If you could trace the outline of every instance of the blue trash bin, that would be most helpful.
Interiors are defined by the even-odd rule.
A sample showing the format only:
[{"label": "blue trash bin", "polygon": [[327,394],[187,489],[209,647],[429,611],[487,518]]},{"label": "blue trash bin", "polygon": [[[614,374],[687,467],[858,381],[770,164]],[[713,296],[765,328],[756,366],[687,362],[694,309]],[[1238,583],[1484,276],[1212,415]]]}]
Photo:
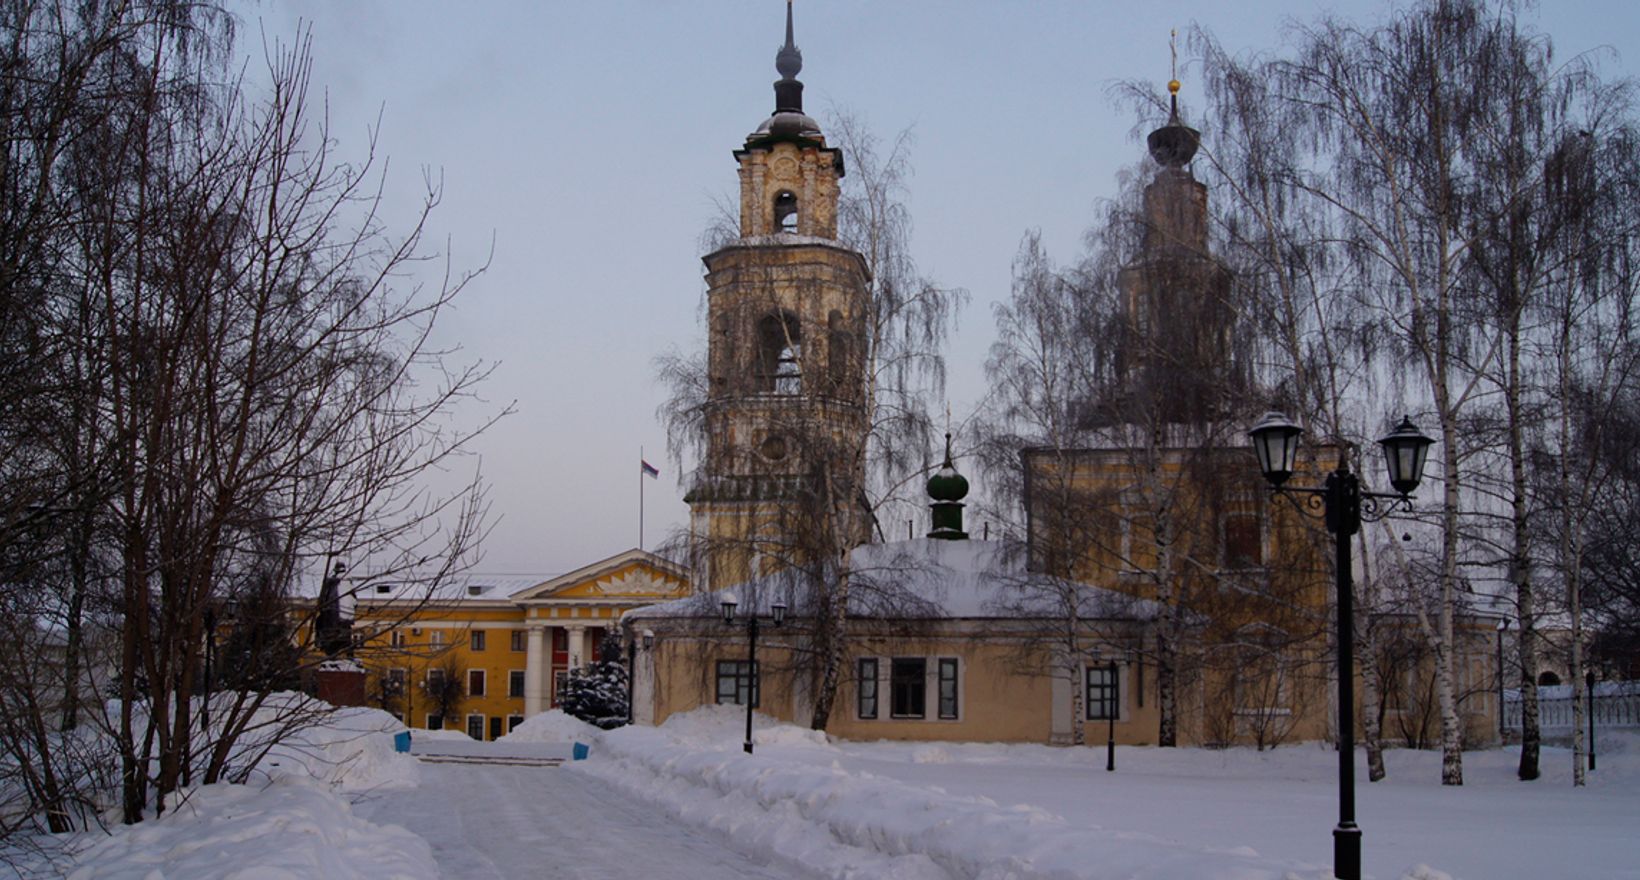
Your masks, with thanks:
[{"label": "blue trash bin", "polygon": [[577,742],[573,744],[573,760],[577,761],[586,759],[589,754],[589,745]]},{"label": "blue trash bin", "polygon": [[394,734],[394,748],[396,752],[407,753],[411,750],[411,733],[407,730]]}]

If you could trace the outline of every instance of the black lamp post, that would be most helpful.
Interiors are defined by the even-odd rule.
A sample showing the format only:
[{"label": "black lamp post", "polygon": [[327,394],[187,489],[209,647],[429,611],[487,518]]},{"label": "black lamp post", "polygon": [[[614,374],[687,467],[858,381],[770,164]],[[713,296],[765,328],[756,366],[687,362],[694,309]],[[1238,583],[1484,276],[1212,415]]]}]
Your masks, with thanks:
[{"label": "black lamp post", "polygon": [[1500,745],[1504,743],[1505,717],[1505,705],[1504,694],[1505,688],[1504,655],[1503,641],[1509,625],[1508,617],[1502,617],[1497,632],[1496,664],[1497,672],[1497,724],[1500,741]]},{"label": "black lamp post", "polygon": [[639,637],[634,638],[628,642],[628,707],[627,724],[633,724],[635,715],[635,662],[641,640],[641,647],[647,651],[653,647],[655,635],[652,629],[644,629]]},{"label": "black lamp post", "polygon": [[1596,724],[1595,715],[1597,703],[1595,696],[1595,672],[1591,669],[1586,674],[1586,687],[1588,710],[1588,731],[1589,735],[1588,754],[1588,771],[1593,772],[1596,768],[1595,730]]},{"label": "black lamp post", "polygon": [[628,709],[626,720],[628,725],[632,725],[634,715],[635,663],[638,647],[636,636],[629,636],[627,647],[627,685]]},{"label": "black lamp post", "polygon": [[214,657],[216,649],[216,613],[214,604],[207,603],[203,614],[206,640],[205,644],[204,673],[204,698],[200,705],[201,723],[208,736],[210,728],[210,707],[214,682]]},{"label": "black lamp post", "polygon": [[[744,750],[747,754],[753,754],[753,709],[756,702],[755,695],[760,693],[758,669],[756,663],[756,645],[761,620],[754,612],[744,616],[748,637],[748,684],[746,696],[746,727]],[[720,601],[723,619],[726,625],[733,626],[736,622],[737,599],[731,594],[724,594]],[[787,607],[785,603],[777,601],[772,606],[772,616],[768,619],[774,627],[782,627]]]},{"label": "black lamp post", "polygon": [[1298,441],[1304,430],[1278,412],[1267,413],[1249,432],[1261,470],[1277,494],[1306,496],[1306,503],[1297,505],[1306,513],[1320,506],[1326,527],[1335,537],[1336,566],[1340,819],[1334,830],[1334,873],[1338,880],[1361,880],[1361,831],[1355,820],[1354,776],[1353,595],[1351,540],[1363,521],[1376,521],[1399,509],[1411,510],[1410,496],[1420,483],[1431,439],[1421,433],[1407,417],[1390,434],[1379,441],[1386,455],[1390,482],[1397,494],[1363,492],[1359,478],[1342,458],[1321,488],[1284,486],[1296,468]]}]

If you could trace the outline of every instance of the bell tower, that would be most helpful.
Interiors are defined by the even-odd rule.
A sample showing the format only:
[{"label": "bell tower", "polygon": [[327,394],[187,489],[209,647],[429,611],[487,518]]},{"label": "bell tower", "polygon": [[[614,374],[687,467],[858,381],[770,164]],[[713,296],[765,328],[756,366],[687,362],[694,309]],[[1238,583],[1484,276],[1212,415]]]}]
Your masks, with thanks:
[{"label": "bell tower", "polygon": [[1235,322],[1230,271],[1209,251],[1207,186],[1194,178],[1189,165],[1200,144],[1199,132],[1181,122],[1178,106],[1179,80],[1168,83],[1171,107],[1168,122],[1148,135],[1147,148],[1158,170],[1143,192],[1142,231],[1136,257],[1119,272],[1118,281],[1124,299],[1124,331],[1116,365],[1119,387],[1109,419],[1118,422],[1190,423],[1221,418],[1245,384],[1241,366],[1233,356],[1232,331]]},{"label": "bell tower", "polygon": [[698,583],[713,590],[765,573],[802,555],[805,547],[864,543],[870,533],[856,509],[863,482],[866,425],[863,329],[866,318],[868,270],[864,257],[838,240],[838,201],[844,162],[841,150],[828,146],[818,124],[802,110],[801,55],[793,40],[791,4],[788,0],[785,42],[776,55],[775,109],[734,153],[739,166],[739,238],[703,257],[708,288],[708,374],[704,418],[707,439],[705,456],[685,500],[691,507],[691,536],[700,566]]}]

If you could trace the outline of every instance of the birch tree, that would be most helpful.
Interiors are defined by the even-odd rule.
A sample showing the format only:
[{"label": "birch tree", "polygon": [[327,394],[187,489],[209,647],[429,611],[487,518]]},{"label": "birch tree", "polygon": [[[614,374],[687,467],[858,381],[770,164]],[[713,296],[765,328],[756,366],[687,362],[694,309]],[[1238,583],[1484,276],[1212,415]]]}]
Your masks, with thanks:
[{"label": "birch tree", "polygon": [[[291,680],[313,654],[243,648],[234,636],[260,632],[270,615],[284,634],[313,632],[291,612],[294,586],[330,557],[370,559],[385,568],[423,562],[451,565],[477,537],[483,498],[478,482],[445,498],[425,494],[418,478],[461,451],[475,430],[453,424],[453,408],[485,376],[485,367],[451,362],[427,342],[434,322],[470,277],[456,270],[423,289],[399,286],[408,264],[423,257],[419,225],[390,237],[378,219],[380,181],[370,161],[344,162],[308,95],[310,69],[305,38],[270,50],[262,85],[230,77],[215,63],[232,47],[223,12],[201,5],[42,3],[7,6],[7,138],[8,182],[26,178],[31,199],[5,203],[9,256],[1,290],[7,304],[37,299],[54,347],[24,369],[46,394],[29,454],[8,463],[51,495],[27,501],[64,536],[57,594],[50,578],[7,579],[31,601],[10,606],[16,628],[63,626],[68,658],[61,703],[24,688],[36,731],[48,705],[63,705],[63,726],[98,725],[117,753],[93,759],[118,773],[113,789],[67,795],[36,789],[50,826],[93,819],[112,793],[127,823],[172,806],[196,782],[240,781],[273,739],[313,716],[298,707],[271,707],[281,720],[257,730],[269,682]],[[106,634],[119,646],[110,671],[89,681],[108,690],[79,697],[93,634]],[[219,635],[245,663],[224,677],[211,668]],[[8,338],[5,362],[42,351]],[[54,759],[15,738],[9,754]],[[20,436],[19,413],[7,410],[2,435]],[[57,778],[91,778],[83,766],[65,765]],[[213,695],[213,678],[244,685]],[[430,182],[426,210],[439,199]]]}]

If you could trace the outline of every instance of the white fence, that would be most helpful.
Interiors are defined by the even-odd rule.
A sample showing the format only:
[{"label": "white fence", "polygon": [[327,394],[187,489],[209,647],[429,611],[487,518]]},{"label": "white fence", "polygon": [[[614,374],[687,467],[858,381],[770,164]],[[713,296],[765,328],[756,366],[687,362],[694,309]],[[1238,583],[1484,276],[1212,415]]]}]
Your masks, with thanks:
[{"label": "white fence", "polygon": [[[1640,728],[1640,682],[1596,682],[1591,703],[1594,724],[1597,730],[1603,728]],[[1545,734],[1570,733],[1573,727],[1572,690],[1570,685],[1538,687],[1540,728]],[[1504,690],[1504,731],[1519,731],[1521,724],[1521,698],[1519,690]]]}]

